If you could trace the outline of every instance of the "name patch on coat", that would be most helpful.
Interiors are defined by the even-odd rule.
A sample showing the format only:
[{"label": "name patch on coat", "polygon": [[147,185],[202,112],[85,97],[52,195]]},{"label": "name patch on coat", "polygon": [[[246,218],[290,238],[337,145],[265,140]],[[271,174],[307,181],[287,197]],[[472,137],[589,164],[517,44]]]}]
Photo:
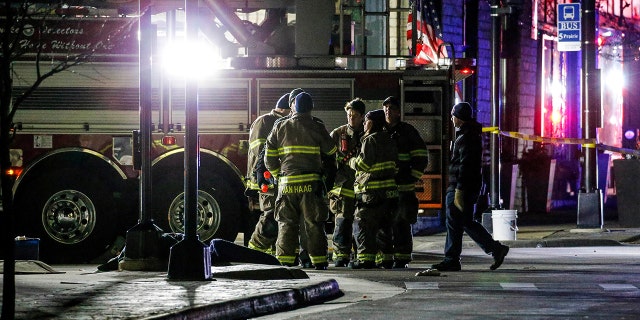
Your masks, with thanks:
[{"label": "name patch on coat", "polygon": [[291,185],[283,186],[282,189],[282,194],[306,193],[313,192],[313,188],[312,184],[309,184],[305,185]]}]

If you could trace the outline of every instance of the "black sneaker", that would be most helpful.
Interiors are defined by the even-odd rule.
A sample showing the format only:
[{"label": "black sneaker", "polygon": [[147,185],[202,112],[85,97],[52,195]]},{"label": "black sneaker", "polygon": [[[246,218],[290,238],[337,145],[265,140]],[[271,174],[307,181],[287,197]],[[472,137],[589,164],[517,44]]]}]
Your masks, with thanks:
[{"label": "black sneaker", "polygon": [[328,263],[326,262],[322,262],[324,263],[318,263],[314,265],[316,271],[317,270],[327,270],[328,268]]},{"label": "black sneaker", "polygon": [[361,261],[360,260],[352,262],[351,267],[353,269],[371,269],[376,268],[375,262],[373,261]]},{"label": "black sneaker", "polygon": [[461,265],[459,261],[456,261],[452,259],[446,259],[441,262],[437,264],[432,265],[432,268],[441,271],[460,271],[461,269]]},{"label": "black sneaker", "polygon": [[392,267],[393,269],[408,268],[409,260],[397,260],[393,262],[393,266]]},{"label": "black sneaker", "polygon": [[501,265],[503,263],[504,259],[508,253],[509,249],[509,247],[505,245],[499,244],[492,254],[493,255],[494,263],[490,266],[490,270],[494,270],[498,269]]},{"label": "black sneaker", "polygon": [[343,258],[339,259],[337,259],[334,264],[335,267],[347,267],[349,263],[349,259]]}]

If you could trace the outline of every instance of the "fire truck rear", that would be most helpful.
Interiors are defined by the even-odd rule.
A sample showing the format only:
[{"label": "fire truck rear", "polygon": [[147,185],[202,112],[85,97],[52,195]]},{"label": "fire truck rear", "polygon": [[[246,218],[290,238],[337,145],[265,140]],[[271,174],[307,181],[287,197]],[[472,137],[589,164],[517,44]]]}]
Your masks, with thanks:
[{"label": "fire truck rear", "polygon": [[[217,46],[230,67],[216,71],[215,76],[200,80],[198,86],[198,120],[200,154],[197,231],[202,241],[218,238],[234,240],[239,232],[250,233],[257,217],[245,194],[245,183],[248,128],[255,117],[270,111],[279,97],[294,88],[302,87],[314,97],[314,115],[323,119],[328,130],[345,123],[344,103],[360,96],[373,110],[389,95],[399,96],[403,104],[403,119],[418,127],[429,150],[430,164],[417,188],[422,210],[440,210],[442,203],[443,163],[447,156],[446,139],[448,127],[446,115],[453,99],[453,86],[460,75],[454,64],[406,69],[407,57],[391,55],[384,45],[392,33],[386,25],[375,31],[382,34],[374,54],[367,54],[367,28],[374,25],[363,16],[357,21],[349,21],[356,11],[366,12],[364,6],[337,10],[333,1],[202,1],[200,29],[203,38]],[[134,132],[140,128],[139,105],[139,83],[137,29],[132,28],[119,46],[107,46],[95,51],[90,60],[48,78],[22,105],[15,117],[16,136],[11,147],[12,165],[19,173],[13,187],[18,235],[40,238],[40,259],[52,263],[90,262],[114,244],[115,239],[135,224],[139,216],[139,172],[135,166],[138,144]],[[163,67],[162,47],[180,38],[182,15],[178,5],[168,1],[152,2],[157,39],[154,49],[152,116],[153,120],[151,214],[157,226],[166,232],[183,232],[184,150],[185,97],[184,82],[169,75]],[[95,13],[86,8],[78,15],[53,17],[47,21],[49,55],[96,47],[95,28],[121,28],[137,18],[134,10],[126,7],[126,1]],[[28,90],[34,80],[34,61],[16,61],[13,67],[15,93]],[[386,7],[372,18],[383,17],[395,9]],[[126,9],[134,13],[121,14]]]}]

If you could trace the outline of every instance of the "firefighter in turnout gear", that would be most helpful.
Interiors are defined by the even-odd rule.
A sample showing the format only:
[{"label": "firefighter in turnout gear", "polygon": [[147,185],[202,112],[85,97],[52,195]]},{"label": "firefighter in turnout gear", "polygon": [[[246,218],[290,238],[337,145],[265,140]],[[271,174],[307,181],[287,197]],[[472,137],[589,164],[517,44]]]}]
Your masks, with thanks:
[{"label": "firefighter in turnout gear", "polygon": [[278,223],[278,237],[276,243],[276,257],[283,265],[293,266],[296,256],[296,250],[299,246],[299,231],[306,232],[307,248],[311,261],[316,269],[323,270],[327,268],[327,241],[324,225],[328,218],[328,209],[324,201],[324,177],[332,186],[335,173],[335,153],[337,148],[323,124],[312,117],[313,102],[310,94],[302,92],[295,97],[294,109],[295,113],[287,119],[276,123],[266,142],[266,152],[264,159],[266,167],[278,180],[278,192],[275,209],[275,216]]},{"label": "firefighter in turnout gear", "polygon": [[[277,195],[277,181],[266,168],[264,158],[266,151],[266,146],[264,142],[254,166],[255,175],[258,180],[264,181],[257,184],[263,187],[265,183],[268,189],[265,193]],[[277,239],[277,222],[274,214],[269,215],[264,215],[264,224],[260,220],[256,226],[268,226],[268,228],[263,228],[258,232],[269,231],[276,231],[272,234],[268,234],[268,238],[258,234],[257,237],[261,237],[262,247],[273,247],[273,254],[275,254],[275,243]],[[300,231],[300,249],[296,251],[297,255],[294,265],[300,264],[303,268],[311,268],[312,264],[306,249],[306,232]],[[288,100],[289,114],[275,120],[272,127],[279,122],[290,118],[294,111],[295,97],[305,91],[301,88],[294,88],[288,95]],[[264,176],[267,171],[270,177],[267,180]],[[315,121],[323,123],[320,119],[314,117]],[[275,226],[275,230],[272,230],[271,226]],[[279,101],[279,103],[284,103],[284,101]],[[275,201],[275,196],[271,200]],[[304,228],[303,223],[300,228]],[[269,131],[267,135],[271,132]]]},{"label": "firefighter in turnout gear", "polygon": [[248,188],[254,191],[250,193],[257,196],[260,208],[262,212],[249,241],[248,247],[254,249],[264,252],[274,254],[275,244],[277,236],[277,224],[274,217],[275,192],[273,191],[274,185],[272,179],[266,179],[263,170],[255,170],[262,149],[265,143],[267,137],[276,121],[289,114],[290,110],[289,103],[289,92],[278,100],[275,108],[270,113],[262,115],[255,120],[251,126],[249,136],[249,143],[247,172]]},{"label": "firefighter in turnout gear", "polygon": [[386,122],[386,130],[396,143],[398,150],[396,182],[398,186],[399,195],[397,212],[393,226],[394,260],[392,268],[406,268],[411,259],[413,247],[413,241],[411,225],[417,222],[417,216],[419,204],[415,191],[415,183],[421,178],[428,162],[426,146],[419,133],[412,125],[401,121],[400,102],[392,96],[384,100],[383,105]]},{"label": "firefighter in turnout gear", "polygon": [[357,248],[357,259],[351,266],[355,269],[370,269],[376,267],[376,256],[379,254],[391,261],[393,254],[393,245],[391,241],[381,242],[377,241],[378,232],[386,236],[387,240],[391,231],[393,216],[397,202],[398,191],[395,180],[397,151],[395,143],[384,129],[384,113],[381,109],[366,113],[364,123],[365,131],[360,152],[358,156],[349,160],[350,167],[356,171],[354,187],[356,202],[356,207],[354,223]]},{"label": "firefighter in turnout gear", "polygon": [[350,159],[354,157],[359,153],[361,145],[361,139],[364,130],[363,121],[366,107],[364,103],[361,99],[357,98],[346,104],[345,108],[348,123],[333,130],[330,135],[338,147],[336,155],[337,170],[335,182],[329,194],[330,209],[335,216],[335,226],[333,236],[333,258],[336,267],[346,267],[351,260],[355,203],[353,186],[355,177],[355,171],[348,164]]}]

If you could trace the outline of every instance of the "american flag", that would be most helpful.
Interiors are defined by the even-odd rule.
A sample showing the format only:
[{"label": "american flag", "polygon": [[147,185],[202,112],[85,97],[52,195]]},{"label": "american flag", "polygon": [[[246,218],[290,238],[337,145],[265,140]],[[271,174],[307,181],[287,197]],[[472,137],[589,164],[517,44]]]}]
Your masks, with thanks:
[{"label": "american flag", "polygon": [[[416,7],[417,21],[416,19],[417,35],[416,54],[411,53],[414,57],[414,64],[430,64],[438,62],[438,48],[443,42],[443,37],[441,25],[439,20],[434,1],[424,0],[411,0],[410,3]],[[412,35],[412,28],[413,14],[409,13],[407,28],[407,40],[411,43]],[[443,46],[440,53],[440,58],[446,58],[448,55],[445,47]]]}]

